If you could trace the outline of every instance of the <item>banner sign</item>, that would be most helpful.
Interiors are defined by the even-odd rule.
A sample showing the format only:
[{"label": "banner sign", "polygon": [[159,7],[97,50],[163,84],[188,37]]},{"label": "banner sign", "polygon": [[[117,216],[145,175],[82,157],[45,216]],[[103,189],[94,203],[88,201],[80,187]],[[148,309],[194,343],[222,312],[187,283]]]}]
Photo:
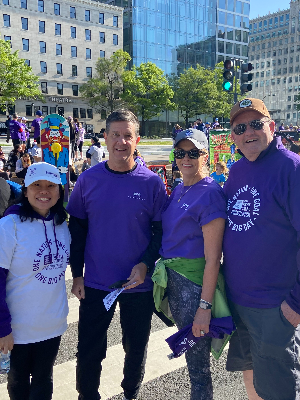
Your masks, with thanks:
[{"label": "banner sign", "polygon": [[212,173],[215,169],[217,162],[221,161],[225,162],[225,163],[229,171],[235,161],[236,161],[242,157],[237,151],[237,148],[233,141],[231,137],[231,130],[211,130],[209,140],[210,164],[210,173]]}]

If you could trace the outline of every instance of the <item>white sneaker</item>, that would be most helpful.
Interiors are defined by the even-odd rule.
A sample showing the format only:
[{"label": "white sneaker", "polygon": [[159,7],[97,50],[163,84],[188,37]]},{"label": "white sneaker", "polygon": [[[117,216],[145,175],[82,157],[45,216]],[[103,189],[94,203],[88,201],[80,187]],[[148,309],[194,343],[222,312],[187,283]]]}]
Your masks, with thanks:
[{"label": "white sneaker", "polygon": [[78,160],[79,159],[75,158],[74,161],[77,162]]}]

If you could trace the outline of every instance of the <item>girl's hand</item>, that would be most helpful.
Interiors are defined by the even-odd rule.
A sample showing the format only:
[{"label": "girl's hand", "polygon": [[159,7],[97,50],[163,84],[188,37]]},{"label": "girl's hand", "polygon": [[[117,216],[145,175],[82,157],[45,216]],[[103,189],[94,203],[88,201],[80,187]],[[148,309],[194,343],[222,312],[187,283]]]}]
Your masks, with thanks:
[{"label": "girl's hand", "polygon": [[6,354],[13,349],[14,341],[12,333],[10,333],[10,334],[4,337],[0,338],[0,351],[1,351],[5,354]]}]

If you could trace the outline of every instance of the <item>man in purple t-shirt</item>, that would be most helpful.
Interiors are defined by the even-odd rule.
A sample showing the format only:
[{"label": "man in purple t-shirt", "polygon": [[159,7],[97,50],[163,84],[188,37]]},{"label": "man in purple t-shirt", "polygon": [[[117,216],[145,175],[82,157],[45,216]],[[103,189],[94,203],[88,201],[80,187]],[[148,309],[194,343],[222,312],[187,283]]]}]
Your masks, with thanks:
[{"label": "man in purple t-shirt", "polygon": [[34,139],[37,143],[39,146],[40,142],[40,126],[43,119],[42,114],[43,113],[39,110],[37,110],[36,113],[36,118],[32,121],[31,128],[31,132],[34,132]]},{"label": "man in purple t-shirt", "polygon": [[107,341],[107,331],[115,311],[116,300],[107,312],[102,300],[113,290],[109,287],[118,281],[126,281],[126,289],[118,297],[125,355],[124,378],[121,385],[124,391],[124,399],[136,399],[144,376],[147,343],[149,338],[153,308],[153,301],[151,273],[158,258],[162,235],[161,212],[166,200],[166,192],[161,178],[140,164],[136,164],[133,156],[136,146],[140,139],[138,132],[139,123],[134,114],[125,109],[111,113],[106,122],[105,140],[109,154],[109,160],[98,164],[84,172],[77,181],[67,208],[70,215],[69,226],[72,238],[70,260],[73,277],[73,285],[72,292],[80,301],[78,336],[77,373],[77,388],[80,400],[97,400],[101,398],[98,392],[100,380],[101,364],[106,355]]},{"label": "man in purple t-shirt", "polygon": [[18,122],[18,116],[15,112],[13,115],[13,117],[9,124],[11,138],[14,146],[21,143],[21,137],[23,130],[22,124]]},{"label": "man in purple t-shirt", "polygon": [[299,398],[300,376],[300,363],[299,359],[300,345],[300,282],[299,278],[300,262],[299,240],[300,236],[300,157],[289,151],[282,145],[280,137],[273,137],[275,126],[264,103],[260,99],[248,98],[236,103],[231,111],[230,118],[233,139],[243,157],[231,167],[229,177],[223,189],[227,198],[227,210],[228,216],[223,243],[224,261],[224,272],[227,288],[228,299],[237,330],[231,339],[228,353],[227,366],[228,371],[243,371],[245,386],[250,400],[290,400]]}]

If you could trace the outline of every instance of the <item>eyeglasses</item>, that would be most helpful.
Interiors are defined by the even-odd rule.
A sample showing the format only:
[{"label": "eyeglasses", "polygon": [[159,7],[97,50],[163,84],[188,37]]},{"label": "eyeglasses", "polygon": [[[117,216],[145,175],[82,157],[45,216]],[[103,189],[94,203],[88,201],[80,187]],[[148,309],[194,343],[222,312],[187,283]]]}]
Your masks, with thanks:
[{"label": "eyeglasses", "polygon": [[264,124],[270,122],[270,120],[253,120],[247,123],[244,123],[236,125],[232,130],[236,135],[240,135],[244,134],[247,129],[247,125],[251,126],[249,127],[255,130],[260,130],[263,128]]},{"label": "eyeglasses", "polygon": [[185,157],[186,153],[190,159],[198,159],[201,155],[206,154],[198,149],[192,149],[188,151],[186,151],[182,149],[176,149],[178,150],[174,150],[174,157],[177,159],[182,159]]}]

